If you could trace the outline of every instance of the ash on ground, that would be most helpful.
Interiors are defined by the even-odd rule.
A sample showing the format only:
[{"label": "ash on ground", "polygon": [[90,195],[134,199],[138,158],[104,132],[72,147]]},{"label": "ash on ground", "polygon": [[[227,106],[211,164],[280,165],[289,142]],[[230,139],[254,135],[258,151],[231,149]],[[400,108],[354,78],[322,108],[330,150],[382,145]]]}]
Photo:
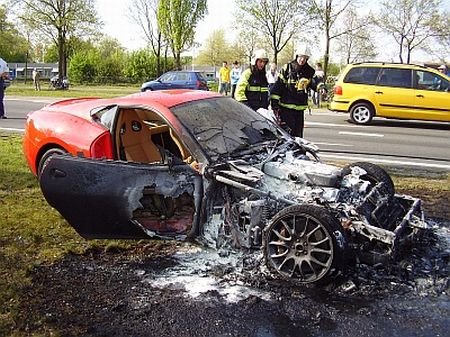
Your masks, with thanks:
[{"label": "ash on ground", "polygon": [[144,244],[133,250],[112,252],[92,251],[82,256],[71,254],[56,264],[37,267],[31,274],[33,286],[28,289],[28,295],[21,305],[20,319],[16,324],[25,334],[38,333],[43,335],[82,336],[257,336],[265,337],[318,336],[447,336],[450,327],[449,292],[450,220],[430,220],[434,228],[412,245],[398,260],[372,266],[358,262],[345,274],[326,286],[307,286],[271,277],[261,265],[260,253],[219,256],[216,251],[193,244],[161,241]]}]

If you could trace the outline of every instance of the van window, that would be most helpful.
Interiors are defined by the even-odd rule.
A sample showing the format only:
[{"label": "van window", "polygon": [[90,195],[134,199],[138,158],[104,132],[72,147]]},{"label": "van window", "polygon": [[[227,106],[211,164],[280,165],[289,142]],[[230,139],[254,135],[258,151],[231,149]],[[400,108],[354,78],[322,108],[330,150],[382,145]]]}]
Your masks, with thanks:
[{"label": "van window", "polygon": [[420,90],[446,91],[449,91],[450,86],[450,82],[441,76],[437,74],[431,72],[425,71],[415,71],[415,76],[416,80],[415,87]]},{"label": "van window", "polygon": [[412,88],[412,70],[410,69],[387,68],[383,68],[381,71],[379,80],[378,85],[395,87],[408,88]]},{"label": "van window", "polygon": [[378,67],[353,67],[347,74],[344,79],[344,83],[370,84],[375,84],[380,68]]}]

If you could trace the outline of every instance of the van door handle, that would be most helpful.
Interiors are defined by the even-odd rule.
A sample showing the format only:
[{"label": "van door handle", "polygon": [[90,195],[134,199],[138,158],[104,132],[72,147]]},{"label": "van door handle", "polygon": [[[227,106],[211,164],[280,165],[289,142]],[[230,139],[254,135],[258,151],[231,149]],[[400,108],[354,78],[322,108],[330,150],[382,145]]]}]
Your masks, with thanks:
[{"label": "van door handle", "polygon": [[380,91],[378,91],[374,93],[378,94],[382,94],[384,93]]},{"label": "van door handle", "polygon": [[425,96],[421,94],[417,94],[419,95],[416,95],[416,97],[422,98]]}]

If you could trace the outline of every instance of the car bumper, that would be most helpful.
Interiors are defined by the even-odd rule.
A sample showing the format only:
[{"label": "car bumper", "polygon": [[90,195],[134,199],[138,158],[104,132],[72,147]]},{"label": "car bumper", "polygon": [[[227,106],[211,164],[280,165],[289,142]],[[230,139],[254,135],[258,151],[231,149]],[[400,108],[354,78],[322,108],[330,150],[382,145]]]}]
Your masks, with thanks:
[{"label": "car bumper", "polygon": [[348,101],[338,100],[333,100],[330,104],[329,109],[333,111],[346,112],[348,112],[350,107],[350,103]]}]

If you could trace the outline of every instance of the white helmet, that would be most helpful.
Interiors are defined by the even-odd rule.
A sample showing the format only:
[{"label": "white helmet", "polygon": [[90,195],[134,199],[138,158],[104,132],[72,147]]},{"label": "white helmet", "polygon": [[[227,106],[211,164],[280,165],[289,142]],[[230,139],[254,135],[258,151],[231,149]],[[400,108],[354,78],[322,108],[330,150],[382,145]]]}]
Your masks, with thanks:
[{"label": "white helmet", "polygon": [[268,62],[269,60],[267,53],[264,49],[257,49],[259,50],[255,50],[253,56],[252,54],[251,63],[253,65],[255,65],[257,60],[260,59],[265,61]]},{"label": "white helmet", "polygon": [[296,57],[301,56],[305,56],[309,58],[311,55],[311,53],[309,47],[305,45],[305,46],[300,47],[296,50],[295,55]]}]

